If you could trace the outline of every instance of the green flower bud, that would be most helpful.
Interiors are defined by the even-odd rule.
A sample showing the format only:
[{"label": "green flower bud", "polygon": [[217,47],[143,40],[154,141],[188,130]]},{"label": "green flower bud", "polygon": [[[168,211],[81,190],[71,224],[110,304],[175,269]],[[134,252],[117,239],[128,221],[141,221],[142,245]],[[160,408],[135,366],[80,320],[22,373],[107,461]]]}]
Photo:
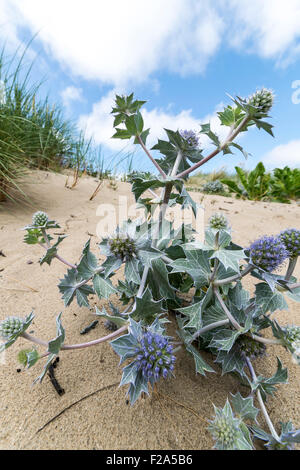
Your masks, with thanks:
[{"label": "green flower bud", "polygon": [[270,109],[272,108],[274,100],[274,95],[272,91],[265,88],[262,89],[257,91],[252,95],[248,98],[247,103],[252,106],[258,108],[258,112],[262,113],[267,114]]},{"label": "green flower bud", "polygon": [[39,211],[35,213],[32,218],[32,224],[37,227],[44,226],[45,226],[49,219],[47,214],[45,212]]},{"label": "green flower bud", "polygon": [[209,226],[214,229],[221,230],[225,230],[229,228],[229,223],[226,217],[221,213],[216,213],[212,215],[209,220]]},{"label": "green flower bud", "polygon": [[239,430],[236,424],[236,420],[228,417],[224,415],[218,414],[215,419],[209,427],[213,437],[217,442],[219,446],[216,448],[221,448],[225,450],[234,448],[239,434]]},{"label": "green flower bud", "polygon": [[22,330],[24,324],[24,320],[21,318],[11,316],[13,317],[8,317],[0,323],[0,337],[5,340],[8,340],[11,336],[16,334]]}]

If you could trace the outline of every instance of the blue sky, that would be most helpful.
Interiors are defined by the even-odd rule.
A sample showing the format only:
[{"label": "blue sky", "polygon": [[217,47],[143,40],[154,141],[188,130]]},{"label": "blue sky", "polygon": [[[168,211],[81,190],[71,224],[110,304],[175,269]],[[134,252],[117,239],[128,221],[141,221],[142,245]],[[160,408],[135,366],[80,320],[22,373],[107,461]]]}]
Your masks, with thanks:
[{"label": "blue sky", "polygon": [[[138,98],[148,100],[144,112],[145,123],[151,130],[149,145],[164,136],[163,127],[174,129],[183,128],[199,129],[199,124],[210,121],[213,129],[223,138],[227,129],[219,125],[216,112],[231,101],[225,93],[247,97],[259,87],[272,88],[277,96],[272,112],[275,140],[264,132],[252,129],[238,141],[252,155],[246,163],[241,154],[218,156],[204,168],[208,170],[224,166],[229,170],[242,162],[246,168],[253,168],[260,159],[269,167],[300,166],[300,0],[213,0],[137,0],[108,2],[104,0],[42,0],[0,0],[0,39],[10,51],[27,43],[34,34],[39,33],[29,48],[28,59],[35,59],[34,79],[46,78],[45,90],[49,91],[51,101],[59,103],[63,106],[66,117],[70,118],[102,147],[108,161],[124,147],[124,141],[111,140],[112,131],[112,118],[109,114],[115,93],[129,93],[133,91]],[[137,151],[134,161],[135,168],[151,170],[151,164]],[[132,150],[129,144],[123,152]],[[208,146],[203,138],[202,145]]]}]

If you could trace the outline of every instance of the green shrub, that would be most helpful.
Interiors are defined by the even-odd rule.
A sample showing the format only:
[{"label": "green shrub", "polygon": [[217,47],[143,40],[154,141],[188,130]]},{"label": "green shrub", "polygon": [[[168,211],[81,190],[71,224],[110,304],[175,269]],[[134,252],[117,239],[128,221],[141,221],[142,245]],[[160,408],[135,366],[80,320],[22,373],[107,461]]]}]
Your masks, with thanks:
[{"label": "green shrub", "polygon": [[300,199],[300,169],[290,169],[287,165],[283,169],[278,168],[274,169],[272,177],[270,181],[270,195],[277,200],[281,202],[289,202],[290,199]]},{"label": "green shrub", "polygon": [[265,199],[268,195],[269,191],[270,179],[271,177],[269,173],[266,173],[265,168],[262,162],[259,162],[254,170],[249,172],[248,173],[241,168],[237,166],[235,168],[237,173],[238,179],[238,183],[230,179],[222,179],[221,182],[227,185],[230,191],[236,194],[237,197],[242,198],[253,200],[260,200]]}]

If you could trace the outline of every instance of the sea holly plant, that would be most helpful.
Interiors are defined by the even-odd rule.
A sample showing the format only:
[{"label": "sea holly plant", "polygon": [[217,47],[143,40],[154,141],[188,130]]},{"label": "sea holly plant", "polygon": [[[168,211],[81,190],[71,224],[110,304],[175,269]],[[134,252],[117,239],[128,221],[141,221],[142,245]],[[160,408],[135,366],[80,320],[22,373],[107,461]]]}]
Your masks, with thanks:
[{"label": "sea holly plant", "polygon": [[[199,130],[165,129],[165,140],[160,139],[152,149],[147,148],[148,129],[144,124],[141,109],[145,101],[135,100],[133,96],[116,96],[113,111],[115,132],[113,138],[128,139],[140,146],[157,170],[157,174],[131,174],[132,190],[138,207],[145,207],[145,218],[127,221],[113,233],[98,244],[98,254],[92,253],[89,240],[85,245],[78,262],[68,262],[57,253],[64,238],[53,239],[50,232],[60,226],[43,212],[34,213],[32,223],[25,228],[24,243],[38,245],[46,251],[39,264],[59,261],[66,265],[67,272],[57,285],[65,307],[76,301],[79,307],[88,307],[91,293],[109,301],[110,311],[97,307],[95,314],[104,320],[110,331],[106,336],[79,344],[66,344],[61,313],[57,318],[57,336],[48,342],[28,334],[27,329],[33,318],[32,314],[25,318],[7,317],[0,325],[0,332],[4,349],[21,337],[46,350],[42,354],[35,349],[22,351],[19,356],[23,365],[30,367],[46,358],[46,363],[39,378],[41,382],[53,359],[65,350],[88,348],[108,341],[119,357],[123,372],[120,385],[126,386],[131,404],[135,404],[140,396],[147,394],[163,380],[175,379],[176,375],[176,354],[179,347],[186,350],[186,359],[194,362],[196,373],[205,376],[212,373],[232,374],[240,380],[242,393],[230,396],[223,408],[215,407],[215,417],[207,424],[218,449],[254,449],[258,439],[270,449],[290,449],[300,442],[300,433],[289,421],[280,425],[272,422],[267,410],[268,397],[275,395],[278,385],[287,383],[288,372],[278,356],[276,372],[268,378],[262,365],[268,347],[282,348],[289,352],[294,363],[300,347],[300,325],[282,325],[271,317],[273,312],[288,309],[287,298],[300,302],[300,284],[293,275],[299,255],[300,230],[290,227],[280,233],[255,239],[249,246],[239,246],[232,239],[230,223],[222,213],[212,215],[206,228],[204,242],[199,242],[192,226],[183,224],[176,228],[166,217],[167,208],[177,205],[182,208],[190,207],[196,218],[198,207],[185,189],[185,181],[191,173],[219,154],[229,158],[231,153],[236,150],[246,153],[234,139],[254,125],[272,135],[272,127],[266,120],[273,103],[273,93],[264,89],[256,92],[248,98],[232,97],[233,103],[218,113],[221,125],[228,127],[228,137],[222,142],[207,123],[202,124]],[[248,292],[242,284],[246,276],[252,276],[256,284],[254,293]],[[208,155],[200,146],[203,135],[211,141],[213,149]],[[171,338],[167,332],[170,321],[177,326]],[[125,276],[116,282],[115,275],[122,268]],[[202,351],[209,352],[214,362],[205,360]],[[153,216],[152,206],[157,209],[158,217]],[[256,372],[253,364],[260,358]],[[106,258],[99,264],[99,254]],[[113,303],[119,298],[119,308]]]}]

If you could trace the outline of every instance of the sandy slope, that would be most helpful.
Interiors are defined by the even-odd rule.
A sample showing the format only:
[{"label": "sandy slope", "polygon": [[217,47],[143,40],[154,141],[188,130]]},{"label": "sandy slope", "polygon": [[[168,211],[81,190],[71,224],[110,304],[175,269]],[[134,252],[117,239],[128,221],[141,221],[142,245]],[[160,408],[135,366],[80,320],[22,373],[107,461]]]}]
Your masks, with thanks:
[{"label": "sandy slope", "polygon": [[[230,392],[243,391],[233,377],[220,375],[219,367],[215,366],[217,373],[205,377],[195,375],[193,361],[184,351],[179,352],[176,367],[176,379],[159,384],[159,391],[195,410],[198,416],[167,398],[154,395],[150,399],[140,400],[133,408],[126,404],[125,389],[118,388],[121,373],[117,357],[107,343],[85,350],[63,353],[55,374],[66,392],[61,398],[56,394],[47,376],[42,385],[31,385],[41,369],[39,364],[29,371],[18,373],[17,352],[29,343],[22,339],[7,351],[5,364],[0,365],[0,449],[209,449],[213,443],[206,429],[206,419],[212,416],[212,403],[222,407]],[[93,178],[84,178],[72,192],[64,186],[66,176],[35,172],[35,183],[26,186],[33,207],[15,206],[9,203],[0,205],[0,248],[7,257],[0,257],[0,285],[1,319],[9,315],[26,316],[33,308],[36,316],[31,331],[41,338],[50,339],[55,335],[55,317],[63,308],[56,282],[65,274],[65,267],[55,260],[50,268],[46,265],[38,266],[41,248],[28,246],[22,243],[23,233],[19,230],[30,221],[32,212],[38,209],[45,210],[71,235],[63,242],[60,254],[71,261],[76,262],[85,242],[91,234],[95,235],[99,218],[96,214],[97,206],[103,202],[117,204],[119,194],[130,196],[130,185],[119,182],[117,191],[109,188],[107,181],[94,201],[87,200],[97,185]],[[286,227],[300,228],[300,211],[296,204],[256,203],[214,196],[205,196],[206,219],[216,210],[224,210],[231,221],[235,241],[245,246],[259,235],[276,233]],[[274,373],[276,366],[276,354],[279,354],[285,366],[289,366],[289,385],[281,386],[276,396],[268,400],[268,408],[275,423],[292,419],[296,426],[300,427],[299,387],[300,369],[295,366],[286,352],[271,346],[266,359],[256,361],[256,372],[268,375]],[[102,322],[87,336],[83,337],[78,333],[94,319],[92,312],[73,303],[63,314],[63,323],[67,331],[66,343],[82,342],[83,338],[90,340],[108,334]],[[299,323],[300,305],[289,302],[291,311],[276,314],[282,324]],[[93,392],[97,392],[69,409],[40,432],[42,426],[68,406]],[[96,253],[97,236],[92,236],[92,247]],[[101,305],[95,296],[91,303]],[[201,194],[193,193],[193,197],[199,200]],[[213,360],[208,356],[207,361],[213,366]],[[34,288],[37,292],[28,289],[26,285]]]}]

